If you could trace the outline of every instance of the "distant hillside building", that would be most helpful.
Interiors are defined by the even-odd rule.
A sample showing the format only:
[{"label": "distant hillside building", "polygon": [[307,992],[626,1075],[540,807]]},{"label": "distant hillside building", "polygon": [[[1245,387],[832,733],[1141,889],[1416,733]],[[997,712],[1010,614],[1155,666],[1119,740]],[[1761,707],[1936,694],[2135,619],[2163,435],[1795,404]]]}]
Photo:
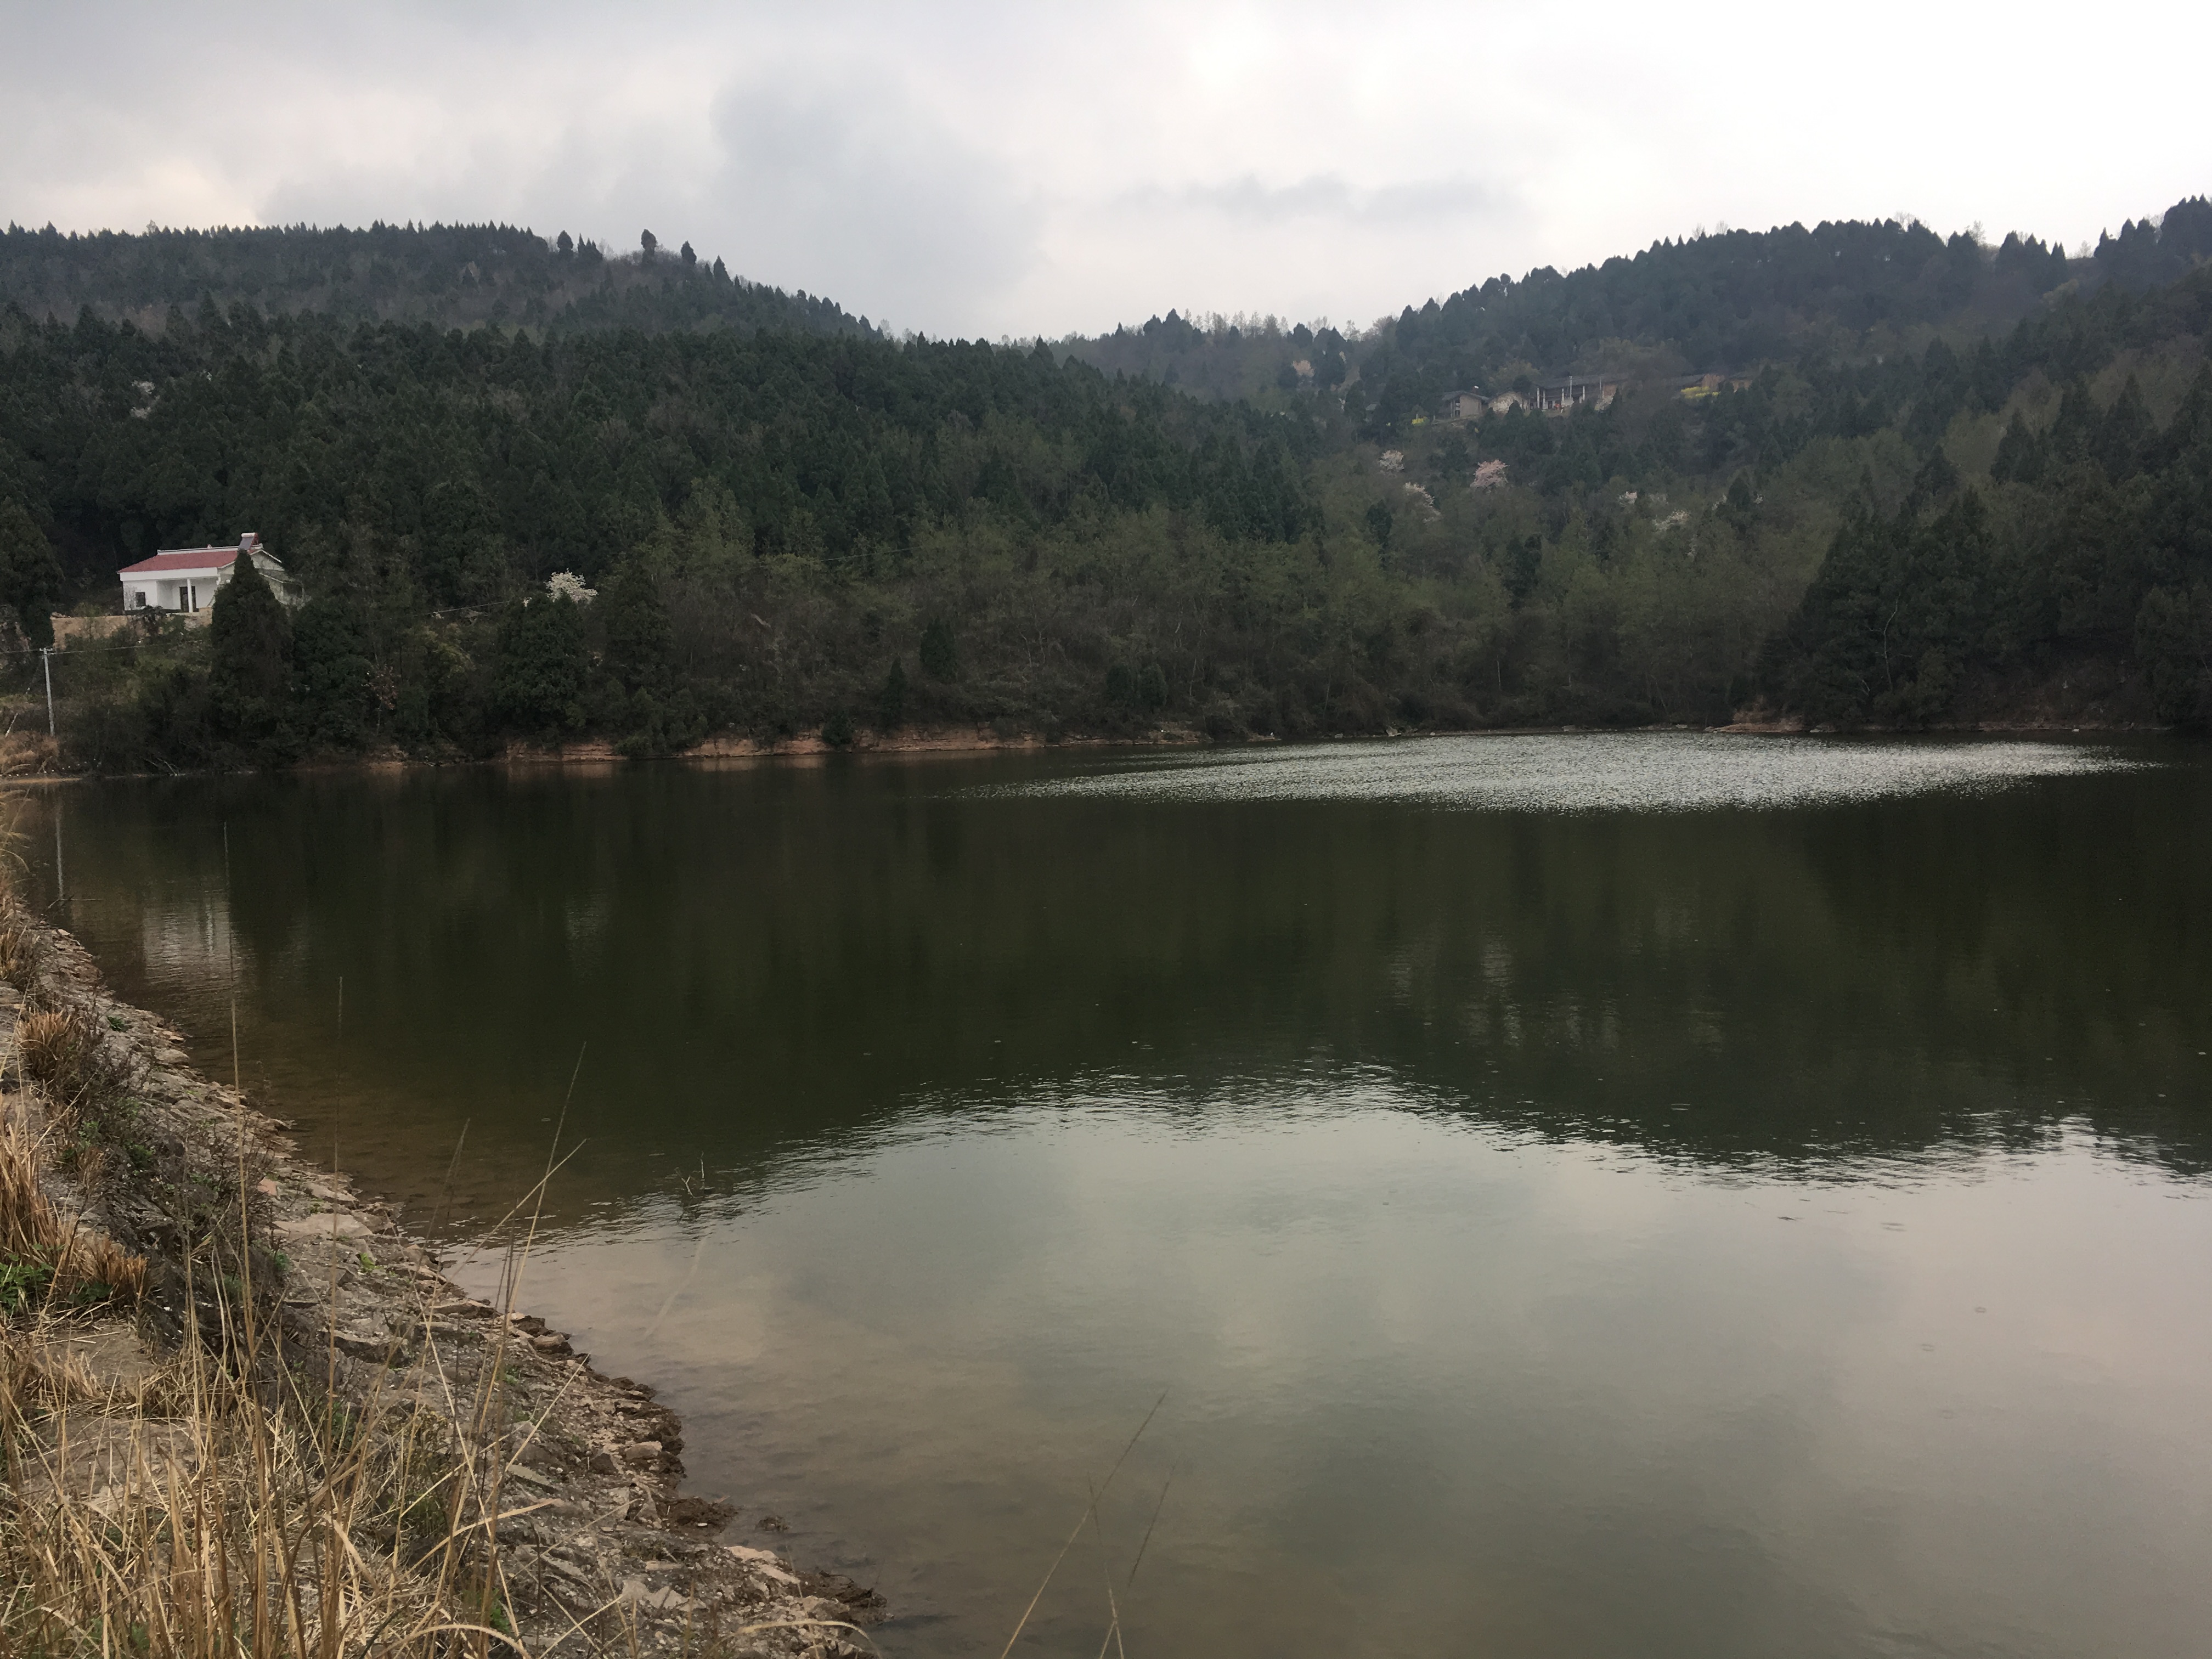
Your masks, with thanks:
[{"label": "distant hillside building", "polygon": [[1438,410],[1439,417],[1447,420],[1465,421],[1477,419],[1488,411],[1490,405],[1487,398],[1480,390],[1471,388],[1453,392],[1444,398]]},{"label": "distant hillside building", "polygon": [[1753,384],[1754,377],[1747,374],[1734,374],[1715,372],[1709,372],[1679,378],[1668,383],[1681,398],[1694,400],[1717,396],[1724,389],[1745,391]]},{"label": "distant hillside building", "polygon": [[219,589],[229,581],[240,555],[249,556],[281,600],[289,605],[299,604],[301,595],[279,561],[264,549],[256,532],[246,532],[236,546],[165,550],[119,570],[125,614],[159,611],[193,614],[210,607]]},{"label": "distant hillside building", "polygon": [[1571,377],[1544,383],[1535,388],[1535,407],[1545,414],[1563,414],[1584,405],[1601,410],[1610,405],[1620,389],[1623,381],[1618,377]]}]

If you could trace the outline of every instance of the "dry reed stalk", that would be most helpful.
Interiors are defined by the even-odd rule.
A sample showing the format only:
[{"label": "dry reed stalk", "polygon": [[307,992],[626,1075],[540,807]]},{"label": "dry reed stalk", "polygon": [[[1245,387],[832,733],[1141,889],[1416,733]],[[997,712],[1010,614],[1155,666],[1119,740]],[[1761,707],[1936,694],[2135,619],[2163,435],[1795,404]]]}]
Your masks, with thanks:
[{"label": "dry reed stalk", "polygon": [[[18,876],[26,867],[19,849],[25,837],[21,825],[21,797],[12,793],[0,799],[0,908],[14,919],[21,921]],[[26,981],[15,980],[19,988],[28,988]]]},{"label": "dry reed stalk", "polygon": [[53,1247],[59,1240],[58,1217],[40,1183],[35,1144],[21,1120],[10,1113],[0,1118],[0,1256],[28,1255]]}]

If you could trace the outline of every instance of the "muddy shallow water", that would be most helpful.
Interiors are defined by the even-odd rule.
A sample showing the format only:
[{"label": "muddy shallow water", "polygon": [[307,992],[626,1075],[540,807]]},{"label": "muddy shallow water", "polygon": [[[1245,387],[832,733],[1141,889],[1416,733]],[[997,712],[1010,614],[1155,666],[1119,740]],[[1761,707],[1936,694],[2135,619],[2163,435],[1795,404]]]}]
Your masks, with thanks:
[{"label": "muddy shallow water", "polygon": [[1751,740],[1683,736],[1458,738],[1254,751],[353,775],[84,785],[33,798],[24,848],[37,889],[129,995],[180,1021],[207,1070],[228,1077],[234,994],[242,1076],[319,1156],[402,1200],[410,1220],[463,1246],[539,1174],[568,1093],[563,1166],[525,1296],[611,1369],[654,1380],[684,1416],[693,1486],[791,1524],[778,1547],[878,1583],[900,1616],[876,1634],[893,1655],[996,1654],[1133,1431],[1161,1403],[1037,1607],[1023,1650],[1097,1653],[1111,1583],[1131,1650],[1156,1655],[1483,1651],[1529,1655],[2162,1654],[2212,1650],[2212,765],[2182,744]]}]

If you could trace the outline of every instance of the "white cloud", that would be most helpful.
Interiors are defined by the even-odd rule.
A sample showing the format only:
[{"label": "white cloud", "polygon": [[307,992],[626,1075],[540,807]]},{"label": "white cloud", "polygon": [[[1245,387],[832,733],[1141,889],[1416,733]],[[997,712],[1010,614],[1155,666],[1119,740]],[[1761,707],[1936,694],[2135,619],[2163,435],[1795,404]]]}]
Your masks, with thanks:
[{"label": "white cloud", "polygon": [[[2028,7],[1993,27],[1985,8],[1879,0],[1847,16],[1705,0],[1665,13],[1599,0],[1574,11],[1410,0],[1384,14],[1311,3],[1176,7],[1140,0],[1066,9],[994,3],[867,4],[813,10],[743,4],[181,8],[116,1],[69,8],[0,3],[0,216],[71,228],[231,222],[507,219],[631,246],[644,226],[754,276],[937,333],[1060,333],[1182,307],[1367,318],[1500,272],[1587,262],[1722,220],[1744,226],[1917,210],[1941,230],[1977,222],[2078,240],[2212,185],[2212,142],[2183,80],[2212,40],[2203,9],[2118,0],[2090,27]],[[2125,86],[2125,120],[2094,113]]]}]

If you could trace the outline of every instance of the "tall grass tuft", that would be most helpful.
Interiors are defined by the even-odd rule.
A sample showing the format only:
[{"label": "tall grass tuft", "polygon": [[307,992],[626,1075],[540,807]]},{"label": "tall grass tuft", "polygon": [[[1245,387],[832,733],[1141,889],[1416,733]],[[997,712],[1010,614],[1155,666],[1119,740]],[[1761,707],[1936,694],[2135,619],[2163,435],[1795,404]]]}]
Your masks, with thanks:
[{"label": "tall grass tuft", "polygon": [[19,1117],[12,1114],[0,1120],[0,1311],[22,1311],[47,1298],[68,1304],[112,1301],[134,1303],[144,1293],[148,1264],[55,1203],[44,1189],[40,1178],[40,1146]]},{"label": "tall grass tuft", "polygon": [[0,978],[17,986],[34,982],[44,957],[40,935],[25,920],[11,915],[0,922]]},{"label": "tall grass tuft", "polygon": [[26,1012],[18,1021],[17,1042],[23,1074],[67,1098],[89,1057],[100,1043],[90,1018],[82,1010],[72,1009]]},{"label": "tall grass tuft", "polygon": [[270,1368],[217,1363],[222,1344],[190,1340],[169,1366],[122,1397],[33,1359],[34,1334],[14,1340],[0,1371],[0,1437],[12,1501],[0,1516],[0,1581],[13,1586],[0,1606],[0,1651],[58,1659],[125,1653],[143,1659],[341,1659],[368,1653],[410,1659],[520,1649],[508,1632],[496,1536],[502,1466],[428,1401],[393,1387],[358,1405],[318,1398],[297,1385],[273,1392]]},{"label": "tall grass tuft", "polygon": [[17,1021],[17,1054],[23,1076],[41,1086],[51,1124],[67,1132],[83,1121],[100,1121],[125,1102],[139,1079],[140,1067],[127,1047],[112,1041],[101,1019],[82,1005],[23,1012]]}]

